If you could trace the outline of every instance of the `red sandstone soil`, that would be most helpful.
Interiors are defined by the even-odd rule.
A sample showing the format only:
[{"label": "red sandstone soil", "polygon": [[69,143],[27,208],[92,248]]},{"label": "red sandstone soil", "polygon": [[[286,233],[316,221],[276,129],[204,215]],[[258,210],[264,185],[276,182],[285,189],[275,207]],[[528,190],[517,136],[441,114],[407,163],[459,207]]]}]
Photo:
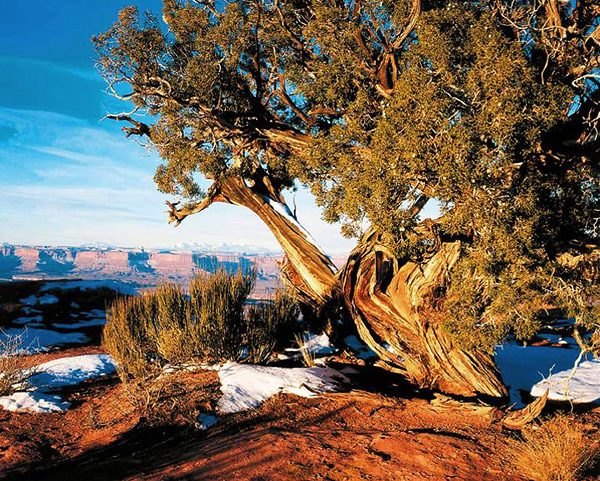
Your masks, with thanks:
[{"label": "red sandstone soil", "polygon": [[[356,390],[309,399],[288,395],[274,397],[255,411],[219,417],[219,423],[205,432],[183,426],[183,420],[174,418],[169,425],[153,427],[137,414],[121,384],[114,378],[88,383],[66,394],[74,406],[65,413],[41,414],[0,412],[0,478],[7,480],[76,480],[80,481],[139,480],[149,481],[196,480],[298,481],[311,480],[458,480],[462,481],[523,480],[513,469],[507,444],[512,434],[502,429],[494,417],[473,413],[466,409],[440,410],[425,397],[402,385],[396,387],[393,396],[376,393],[379,384],[389,384],[389,379],[375,380],[372,371],[365,380],[371,392]],[[205,403],[208,409],[218,398],[218,378],[214,372],[185,373],[184,382],[195,403]],[[61,356],[96,352],[95,348],[82,348],[63,353],[38,356],[39,361]],[[178,411],[182,401],[175,396],[172,400],[173,412]]]}]

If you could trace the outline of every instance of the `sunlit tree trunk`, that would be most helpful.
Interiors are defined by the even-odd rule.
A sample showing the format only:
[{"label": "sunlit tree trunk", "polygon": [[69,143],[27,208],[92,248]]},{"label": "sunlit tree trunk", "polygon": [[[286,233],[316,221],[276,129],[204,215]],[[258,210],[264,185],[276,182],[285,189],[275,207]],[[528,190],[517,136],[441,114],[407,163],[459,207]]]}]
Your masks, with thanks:
[{"label": "sunlit tree trunk", "polygon": [[231,177],[220,183],[211,197],[211,202],[219,201],[250,208],[269,228],[285,252],[285,259],[281,266],[284,279],[298,294],[302,302],[316,310],[327,304],[339,303],[338,312],[351,318],[364,342],[378,354],[384,367],[404,375],[422,387],[438,389],[444,392],[464,396],[483,395],[493,397],[504,397],[507,393],[492,357],[482,352],[469,352],[455,346],[439,323],[440,313],[437,309],[441,302],[449,271],[460,256],[460,241],[442,243],[429,258],[420,263],[400,261],[379,245],[377,234],[373,229],[366,234],[351,254],[346,264],[336,275],[334,265],[300,224],[279,194],[264,187],[264,182],[251,186],[240,177]]}]

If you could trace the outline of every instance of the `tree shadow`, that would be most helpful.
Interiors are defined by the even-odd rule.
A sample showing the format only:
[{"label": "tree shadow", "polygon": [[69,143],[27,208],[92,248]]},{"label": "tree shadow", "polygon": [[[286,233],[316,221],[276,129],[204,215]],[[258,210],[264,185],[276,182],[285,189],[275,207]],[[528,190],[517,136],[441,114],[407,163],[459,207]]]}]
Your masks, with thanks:
[{"label": "tree shadow", "polygon": [[[170,479],[227,479],[233,465],[238,469],[251,469],[260,465],[268,459],[269,463],[280,458],[272,453],[273,439],[285,436],[285,432],[297,432],[299,428],[294,420],[284,418],[284,414],[271,415],[261,414],[235,422],[236,414],[233,423],[225,419],[207,433],[177,426],[153,427],[141,423],[107,446],[91,449],[73,458],[60,460],[45,459],[20,465],[0,475],[2,481],[72,481],[84,479],[90,481],[121,480],[134,475],[148,475],[184,463],[193,463],[199,467],[181,477],[168,477]],[[304,421],[300,429],[305,430],[311,426],[316,426],[352,407],[352,402]]]}]

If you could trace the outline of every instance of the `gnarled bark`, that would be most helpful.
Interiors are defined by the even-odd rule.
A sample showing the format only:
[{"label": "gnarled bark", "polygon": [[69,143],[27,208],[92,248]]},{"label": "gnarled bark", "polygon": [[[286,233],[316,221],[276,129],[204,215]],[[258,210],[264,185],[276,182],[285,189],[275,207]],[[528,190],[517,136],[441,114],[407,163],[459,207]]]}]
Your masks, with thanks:
[{"label": "gnarled bark", "polygon": [[436,388],[448,393],[465,396],[484,395],[495,397],[505,397],[507,393],[492,357],[482,352],[470,352],[455,346],[436,318],[436,303],[446,284],[449,271],[460,256],[460,241],[442,243],[429,258],[420,263],[411,261],[401,262],[379,245],[377,233],[371,229],[352,253],[346,265],[339,275],[345,301],[356,323],[361,338],[380,356],[382,362],[387,368],[404,374],[423,387]]},{"label": "gnarled bark", "polygon": [[380,356],[382,365],[388,369],[401,373],[422,387],[435,388],[447,393],[467,396],[482,395],[504,397],[507,393],[491,356],[481,352],[469,352],[454,345],[437,321],[435,305],[443,290],[450,270],[460,255],[460,241],[441,243],[423,263],[401,262],[380,245],[377,233],[373,230],[366,234],[337,276],[333,265],[295,218],[279,194],[259,183],[251,186],[243,178],[231,176],[214,184],[207,198],[195,208],[179,210],[171,203],[171,219],[179,223],[187,215],[203,210],[213,202],[224,202],[249,208],[269,227],[287,255],[281,266],[283,275],[299,295],[302,302],[316,309],[333,302],[340,302],[352,318],[362,339]]}]

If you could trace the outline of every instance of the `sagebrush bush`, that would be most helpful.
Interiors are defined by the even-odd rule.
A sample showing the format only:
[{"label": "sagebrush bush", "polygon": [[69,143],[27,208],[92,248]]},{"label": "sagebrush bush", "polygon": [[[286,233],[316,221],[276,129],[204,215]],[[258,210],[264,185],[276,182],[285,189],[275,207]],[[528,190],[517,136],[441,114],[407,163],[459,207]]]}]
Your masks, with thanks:
[{"label": "sagebrush bush", "polygon": [[139,297],[130,297],[117,299],[109,308],[107,312],[108,319],[102,334],[102,346],[112,355],[119,367],[119,373],[124,380],[130,377],[141,378],[155,373],[160,367],[150,336],[150,331],[149,327],[152,321],[152,294],[145,294]]},{"label": "sagebrush bush", "polygon": [[21,358],[26,351],[23,334],[13,335],[7,333],[0,329],[0,396],[10,395],[14,390],[14,386],[26,381],[29,376],[34,373],[30,370],[23,370],[21,366]]},{"label": "sagebrush bush", "polygon": [[298,319],[300,311],[294,296],[289,291],[278,290],[271,301],[253,305],[249,307],[246,317],[246,343],[248,350],[248,361],[255,363],[262,363],[267,361],[274,350],[282,348],[291,340],[298,329]]},{"label": "sagebrush bush", "polygon": [[190,297],[192,310],[191,331],[192,339],[197,343],[205,357],[215,360],[238,360],[244,336],[244,306],[254,286],[255,280],[255,274],[244,274],[240,272],[234,275],[228,273],[224,270],[219,270],[211,275],[202,275],[195,278],[190,285]]},{"label": "sagebrush bush", "polygon": [[523,439],[514,442],[513,447],[515,464],[521,473],[535,481],[576,481],[585,469],[588,468],[600,451],[600,439],[596,432],[593,436],[586,430],[586,426],[571,415],[559,414],[537,426],[525,428],[522,433]]},{"label": "sagebrush bush", "polygon": [[189,285],[189,295],[180,287],[170,284],[164,284],[155,290],[137,297],[117,299],[108,309],[108,320],[103,333],[103,346],[118,362],[122,379],[134,378],[139,379],[156,374],[165,363],[179,364],[198,358],[208,361],[240,360],[243,346],[247,348],[248,355],[246,359],[252,362],[266,362],[273,351],[293,335],[299,310],[292,294],[285,292],[277,292],[272,301],[250,307],[245,314],[244,308],[255,282],[255,274],[229,274],[222,269],[213,274],[197,276]]}]

